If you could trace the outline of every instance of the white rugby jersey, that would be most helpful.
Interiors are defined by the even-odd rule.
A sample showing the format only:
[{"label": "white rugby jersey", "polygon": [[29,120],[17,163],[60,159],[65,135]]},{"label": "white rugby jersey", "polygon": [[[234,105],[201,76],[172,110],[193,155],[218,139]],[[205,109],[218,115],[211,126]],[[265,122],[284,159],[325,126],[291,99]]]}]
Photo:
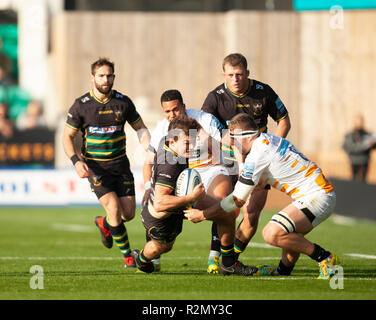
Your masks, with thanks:
[{"label": "white rugby jersey", "polygon": [[[223,125],[218,121],[216,117],[211,114],[198,110],[190,109],[186,109],[186,115],[191,118],[195,119],[202,127],[206,133],[220,143],[221,137],[221,130],[224,129]],[[197,138],[196,145],[194,150],[193,155],[189,160],[189,168],[197,168],[220,164],[221,162],[219,158],[221,153],[218,151],[218,155],[209,154],[207,148],[208,147],[203,147],[202,143],[199,138]],[[156,129],[152,133],[150,145],[153,152],[158,149],[160,141],[163,137],[167,135],[168,131],[169,123],[166,118],[157,123]]]},{"label": "white rugby jersey", "polygon": [[253,142],[252,148],[245,160],[243,170],[239,181],[249,184],[257,185],[261,179],[275,188],[287,194],[294,200],[311,193],[322,190],[328,193],[334,190],[332,185],[327,181],[319,167],[313,162],[308,159],[301,153],[287,140],[278,136],[265,133],[261,133],[259,137]]}]

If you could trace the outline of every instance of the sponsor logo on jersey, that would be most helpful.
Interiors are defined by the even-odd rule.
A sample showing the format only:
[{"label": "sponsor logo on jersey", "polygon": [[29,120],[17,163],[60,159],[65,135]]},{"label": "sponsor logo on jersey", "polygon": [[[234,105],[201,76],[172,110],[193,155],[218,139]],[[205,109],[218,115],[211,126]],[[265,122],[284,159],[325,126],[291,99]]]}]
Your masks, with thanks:
[{"label": "sponsor logo on jersey", "polygon": [[81,99],[82,103],[84,103],[90,100],[90,98],[86,96],[87,97],[85,97]]},{"label": "sponsor logo on jersey", "polygon": [[102,134],[113,133],[121,130],[121,126],[117,126],[99,127],[89,126],[88,128],[88,132],[94,134]]},{"label": "sponsor logo on jersey", "polygon": [[250,108],[250,105],[248,104],[236,104],[236,107],[239,108]]},{"label": "sponsor logo on jersey", "polygon": [[166,178],[171,178],[171,176],[167,174],[163,173],[159,173],[159,176],[168,177]]},{"label": "sponsor logo on jersey", "polygon": [[256,84],[256,89],[264,90],[262,89],[264,89],[263,85],[259,84]]},{"label": "sponsor logo on jersey", "polygon": [[223,94],[225,91],[222,89],[215,91],[219,94]]},{"label": "sponsor logo on jersey", "polygon": [[113,112],[113,110],[106,110],[102,111],[99,111],[98,114],[112,114]]},{"label": "sponsor logo on jersey", "polygon": [[254,164],[253,162],[247,163],[247,162],[244,164],[242,176],[244,176],[244,177],[249,179],[252,178],[254,171]]}]

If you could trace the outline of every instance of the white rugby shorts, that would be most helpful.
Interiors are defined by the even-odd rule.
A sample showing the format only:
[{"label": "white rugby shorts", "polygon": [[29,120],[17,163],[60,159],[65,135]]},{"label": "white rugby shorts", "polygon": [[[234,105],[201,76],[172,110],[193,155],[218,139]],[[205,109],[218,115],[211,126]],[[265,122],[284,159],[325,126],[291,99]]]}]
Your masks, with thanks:
[{"label": "white rugby shorts", "polygon": [[309,195],[301,197],[292,202],[292,204],[302,211],[312,223],[313,227],[315,227],[329,217],[333,212],[335,207],[336,201],[336,196],[335,192],[326,193],[321,191]]},{"label": "white rugby shorts", "polygon": [[219,175],[224,175],[228,176],[229,175],[227,169],[222,165],[216,165],[212,166],[208,166],[206,167],[195,168],[200,174],[203,183],[206,191],[208,190],[211,184],[215,178]]}]

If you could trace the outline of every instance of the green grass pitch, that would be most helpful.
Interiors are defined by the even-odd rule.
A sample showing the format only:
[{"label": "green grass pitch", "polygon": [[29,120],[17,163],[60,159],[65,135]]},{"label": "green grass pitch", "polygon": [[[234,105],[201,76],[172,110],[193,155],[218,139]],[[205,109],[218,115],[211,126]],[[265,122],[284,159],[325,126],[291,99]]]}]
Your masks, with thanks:
[{"label": "green grass pitch", "polygon": [[[135,269],[125,269],[118,248],[107,249],[101,243],[99,233],[93,223],[94,216],[103,214],[103,210],[99,207],[39,208],[0,208],[0,300],[7,300],[141,300],[274,300],[317,300],[374,300],[376,296],[376,253],[375,244],[376,222],[355,220],[348,224],[339,224],[331,217],[308,235],[308,239],[336,253],[340,258],[343,269],[343,288],[332,289],[329,281],[315,279],[318,274],[318,264],[306,256],[301,257],[290,277],[249,277],[212,275],[206,274],[206,265],[209,249],[210,231],[211,223],[206,221],[196,225],[184,220],[183,232],[178,238],[172,251],[162,257],[162,271],[158,274],[150,274],[136,273]],[[241,259],[246,264],[263,264],[278,265],[281,249],[268,247],[261,237],[261,230],[274,212],[264,211],[260,220],[259,230]],[[139,209],[136,218],[126,225],[132,248],[142,248],[145,241],[145,232],[141,222]],[[43,268],[43,289],[32,289],[30,284],[33,276],[29,269],[36,264]]]}]

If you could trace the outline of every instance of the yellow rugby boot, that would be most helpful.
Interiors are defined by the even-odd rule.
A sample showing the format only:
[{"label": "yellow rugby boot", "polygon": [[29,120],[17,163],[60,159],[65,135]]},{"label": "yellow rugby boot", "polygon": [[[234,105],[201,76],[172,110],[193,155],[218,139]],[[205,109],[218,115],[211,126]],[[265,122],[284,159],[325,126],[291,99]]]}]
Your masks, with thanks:
[{"label": "yellow rugby boot", "polygon": [[219,256],[214,256],[214,257],[209,259],[208,261],[207,268],[207,272],[211,274],[218,274],[219,272]]},{"label": "yellow rugby boot", "polygon": [[319,265],[320,273],[317,279],[330,279],[335,273],[335,266],[340,264],[339,259],[336,255],[332,253],[329,257],[320,262]]}]

